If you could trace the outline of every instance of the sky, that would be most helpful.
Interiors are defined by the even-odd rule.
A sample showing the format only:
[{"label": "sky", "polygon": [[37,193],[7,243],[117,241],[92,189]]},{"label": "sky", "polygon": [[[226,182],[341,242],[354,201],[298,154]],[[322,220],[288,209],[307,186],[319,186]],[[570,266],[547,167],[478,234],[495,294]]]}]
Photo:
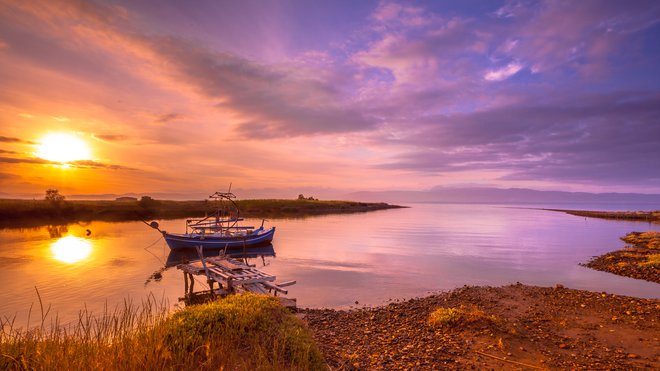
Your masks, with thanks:
[{"label": "sky", "polygon": [[[58,188],[62,194],[209,194],[233,184],[234,191],[267,190],[296,197],[300,190],[322,193],[368,190],[424,190],[436,187],[509,187],[567,191],[660,193],[660,1],[256,1],[0,1],[0,198],[43,194],[46,188]],[[47,155],[55,150],[72,156]],[[70,138],[53,140],[53,134]]]}]

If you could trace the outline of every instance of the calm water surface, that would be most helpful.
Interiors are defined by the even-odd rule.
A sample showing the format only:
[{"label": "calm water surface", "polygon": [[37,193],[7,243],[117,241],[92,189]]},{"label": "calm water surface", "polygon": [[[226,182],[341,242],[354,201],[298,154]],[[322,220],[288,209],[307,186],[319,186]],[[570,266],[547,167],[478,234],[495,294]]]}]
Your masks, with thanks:
[{"label": "calm water surface", "polygon": [[[392,299],[408,298],[467,285],[500,285],[518,282],[544,286],[560,283],[568,287],[644,297],[660,298],[660,285],[587,269],[578,265],[592,257],[622,247],[619,237],[631,231],[660,230],[657,224],[590,219],[550,211],[483,205],[414,204],[411,208],[352,214],[322,216],[299,219],[275,219],[268,222],[278,227],[273,246],[276,255],[251,260],[262,270],[277,276],[278,281],[297,280],[297,284],[289,288],[289,297],[296,297],[300,307],[346,307],[383,304]],[[99,311],[107,304],[111,309],[128,299],[138,303],[151,294],[176,306],[184,291],[182,273],[173,267],[165,269],[167,262],[178,262],[158,233],[139,222],[110,223],[93,222],[64,226],[0,230],[0,280],[3,286],[0,292],[0,316],[16,318],[16,324],[25,324],[32,305],[32,321],[39,317],[37,288],[45,305],[64,322],[75,320],[81,308]],[[162,229],[178,233],[184,228],[184,220],[160,221]],[[153,279],[152,274],[163,271],[160,279]],[[197,288],[203,287],[203,279],[198,279]]]}]

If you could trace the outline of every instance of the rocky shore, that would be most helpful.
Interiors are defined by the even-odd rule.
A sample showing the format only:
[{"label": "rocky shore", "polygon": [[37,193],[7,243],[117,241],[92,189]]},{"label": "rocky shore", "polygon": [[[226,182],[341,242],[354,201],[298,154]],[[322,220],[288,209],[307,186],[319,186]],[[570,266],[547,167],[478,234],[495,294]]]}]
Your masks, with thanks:
[{"label": "rocky shore", "polygon": [[660,232],[632,232],[621,238],[629,247],[596,257],[584,265],[590,268],[632,278],[641,279],[652,282],[660,283]]},{"label": "rocky shore", "polygon": [[[562,287],[546,288],[517,284],[503,287],[465,287],[450,292],[373,308],[356,309],[348,311],[305,309],[300,312],[331,368],[340,370],[443,369],[577,369],[660,369],[660,301],[568,289]],[[471,316],[455,316],[443,322],[432,321],[430,315],[440,308],[450,308],[443,313],[478,313]]]},{"label": "rocky shore", "polygon": [[562,212],[572,215],[595,218],[617,220],[640,221],[653,222],[657,223],[660,222],[660,210],[652,211],[601,211],[579,210],[555,209],[542,209],[544,210]]}]

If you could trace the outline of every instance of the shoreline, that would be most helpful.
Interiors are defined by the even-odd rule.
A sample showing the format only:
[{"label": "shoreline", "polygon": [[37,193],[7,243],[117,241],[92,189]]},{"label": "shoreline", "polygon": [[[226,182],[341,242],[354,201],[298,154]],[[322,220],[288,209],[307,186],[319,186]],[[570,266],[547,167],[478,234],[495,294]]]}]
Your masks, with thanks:
[{"label": "shoreline", "polygon": [[660,223],[660,210],[650,211],[603,211],[581,210],[557,209],[543,208],[539,210],[562,212],[570,215],[594,218],[617,220],[642,221]]},{"label": "shoreline", "polygon": [[586,263],[580,264],[589,268],[614,274],[621,276],[639,279],[660,284],[660,232],[631,232],[620,239],[629,245],[621,249],[603,254],[595,257]]},{"label": "shoreline", "polygon": [[[564,288],[561,284],[553,288],[516,284],[502,287],[468,286],[447,292],[371,308],[347,310],[317,309],[301,309],[301,316],[307,323],[328,364],[334,369],[448,368],[453,369],[478,368],[559,369],[582,368],[660,368],[660,351],[656,346],[660,329],[660,300],[638,298]],[[466,315],[442,326],[433,325],[429,317],[437,308],[454,308],[459,314],[462,310]]]},{"label": "shoreline", "polygon": [[[149,199],[148,202],[138,201],[64,201],[57,203],[39,200],[0,199],[0,228],[23,227],[37,227],[46,225],[74,223],[84,221],[104,221],[115,222],[154,219],[166,220],[193,217],[202,217],[213,210],[213,203],[206,201],[178,201]],[[255,218],[288,217],[303,217],[321,215],[354,213],[403,208],[407,207],[382,203],[374,203],[347,201],[264,199],[237,200],[242,216]]]}]

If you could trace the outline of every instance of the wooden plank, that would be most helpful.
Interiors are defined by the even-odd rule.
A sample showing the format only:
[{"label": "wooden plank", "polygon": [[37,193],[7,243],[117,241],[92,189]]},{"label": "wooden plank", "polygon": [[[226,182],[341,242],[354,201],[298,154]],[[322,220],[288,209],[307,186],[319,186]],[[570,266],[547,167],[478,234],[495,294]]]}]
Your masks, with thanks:
[{"label": "wooden plank", "polygon": [[261,285],[257,284],[250,284],[246,285],[242,285],[244,286],[242,287],[248,291],[258,294],[267,294],[267,292]]},{"label": "wooden plank", "polygon": [[250,268],[250,267],[236,260],[228,258],[220,257],[213,257],[206,260],[216,265],[227,269],[234,270],[239,270],[246,269]]},{"label": "wooden plank", "polygon": [[234,285],[243,285],[253,283],[262,283],[268,281],[275,281],[275,277],[269,277],[256,279],[236,280],[232,280]]},{"label": "wooden plank", "polygon": [[190,264],[184,264],[186,265],[181,265],[177,266],[177,268],[187,273],[198,275],[202,273],[203,272],[203,268],[189,265]]},{"label": "wooden plank", "polygon": [[293,285],[297,283],[295,280],[290,280],[292,281],[287,281],[280,283],[276,284],[280,287],[284,287]]},{"label": "wooden plank", "polygon": [[215,274],[219,275],[220,276],[224,279],[232,278],[234,276],[226,273],[228,272],[225,272],[216,268],[210,268],[209,270]]},{"label": "wooden plank", "polygon": [[277,285],[273,284],[269,282],[263,282],[262,285],[267,288],[273,290],[280,292],[286,295],[287,293],[288,295],[288,290],[283,289]]}]

